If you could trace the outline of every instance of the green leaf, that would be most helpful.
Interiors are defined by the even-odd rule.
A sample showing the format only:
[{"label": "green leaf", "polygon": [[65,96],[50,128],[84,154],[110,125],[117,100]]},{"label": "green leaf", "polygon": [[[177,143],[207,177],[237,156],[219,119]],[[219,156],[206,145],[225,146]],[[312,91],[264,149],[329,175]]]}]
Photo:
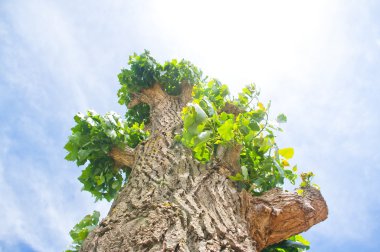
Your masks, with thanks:
[{"label": "green leaf", "polygon": [[283,242],[283,246],[285,247],[292,248],[307,249],[310,247],[308,246],[307,246],[299,242],[287,240]]},{"label": "green leaf", "polygon": [[211,152],[209,148],[208,149],[206,144],[199,144],[198,146],[197,144],[193,150],[194,154],[194,157],[198,160],[202,162],[206,162],[210,160],[211,156]]},{"label": "green leaf", "polygon": [[252,95],[252,92],[246,87],[242,89],[243,93],[249,96]]},{"label": "green leaf", "polygon": [[229,180],[230,179],[233,181],[240,181],[244,180],[244,178],[242,174],[240,173],[238,173],[234,176],[229,176]]},{"label": "green leaf", "polygon": [[291,159],[293,157],[294,153],[294,149],[292,148],[285,148],[278,150],[278,153],[283,157],[287,159]]},{"label": "green leaf", "polygon": [[[73,117],[76,124],[72,129],[72,134],[66,143],[65,148],[68,152],[65,158],[70,161],[75,161],[78,166],[87,165],[78,179],[83,185],[83,190],[89,191],[97,200],[104,199],[112,200],[116,193],[122,183],[118,177],[126,171],[115,167],[114,161],[108,154],[111,149],[116,146],[121,148],[128,146],[133,148],[140,142],[144,140],[149,134],[143,130],[143,125],[137,123],[129,125],[116,114],[113,111],[102,116],[93,111],[89,111],[85,114],[79,113]],[[116,180],[119,181],[117,187],[112,183]]]},{"label": "green leaf", "polygon": [[285,173],[283,167],[281,167],[281,166],[276,163],[278,162],[275,162],[275,168],[276,166],[278,173],[279,171],[280,176],[280,180],[285,177]]},{"label": "green leaf", "polygon": [[65,156],[65,159],[69,161],[75,161],[77,158],[77,153],[73,152],[71,152]]},{"label": "green leaf", "polygon": [[303,244],[304,245],[309,246],[310,244],[311,243],[307,240],[301,235],[296,235],[294,236],[293,236],[295,241],[297,241]]},{"label": "green leaf", "polygon": [[195,103],[190,103],[192,104],[188,104],[188,106],[184,108],[183,114],[184,124],[184,128],[189,132],[194,135],[202,131],[198,129],[199,125],[207,119],[207,115],[199,105]]},{"label": "green leaf", "polygon": [[234,132],[233,129],[234,123],[232,119],[229,119],[223,123],[217,130],[223,140],[228,141],[232,140],[234,136]]},{"label": "green leaf", "polygon": [[303,196],[303,194],[304,190],[300,189],[297,189],[296,191],[298,195]]},{"label": "green leaf", "polygon": [[207,97],[202,97],[204,98],[200,101],[200,105],[204,110],[207,114],[209,116],[215,115],[216,111],[213,105],[209,100]]},{"label": "green leaf", "polygon": [[121,186],[120,181],[117,180],[112,183],[112,188],[115,189],[119,188]]},{"label": "green leaf", "polygon": [[87,160],[87,159],[91,152],[90,150],[82,149],[78,151],[78,160]]},{"label": "green leaf", "polygon": [[105,177],[103,176],[95,176],[95,180],[97,184],[98,185],[102,185],[105,181]]},{"label": "green leaf", "polygon": [[246,166],[241,166],[242,173],[244,180],[248,180],[249,179],[248,170]]},{"label": "green leaf", "polygon": [[256,121],[252,120],[251,120],[249,124],[249,128],[253,131],[259,131],[261,129],[259,125]]},{"label": "green leaf", "polygon": [[83,242],[91,231],[98,225],[99,221],[100,214],[98,211],[94,211],[92,215],[86,215],[80,222],[75,225],[69,233],[71,237],[73,240],[71,245],[71,249],[66,251],[78,252],[79,251],[81,247]]},{"label": "green leaf", "polygon": [[277,122],[280,123],[286,123],[287,121],[287,117],[283,114],[279,114],[277,117]]},{"label": "green leaf", "polygon": [[205,112],[198,104],[194,103],[190,104],[187,106],[193,107],[195,111],[195,123],[199,123],[198,124],[202,122],[207,118],[207,114]]},{"label": "green leaf", "polygon": [[194,145],[196,145],[201,144],[206,142],[210,139],[212,132],[208,130],[207,131],[201,132],[196,139],[195,138]]}]

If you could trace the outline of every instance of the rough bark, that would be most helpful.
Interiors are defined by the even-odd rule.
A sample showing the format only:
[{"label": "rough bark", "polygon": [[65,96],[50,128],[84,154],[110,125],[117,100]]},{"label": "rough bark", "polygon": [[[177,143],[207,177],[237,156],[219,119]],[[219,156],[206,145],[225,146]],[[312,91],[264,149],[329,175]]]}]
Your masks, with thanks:
[{"label": "rough bark", "polygon": [[[124,164],[133,164],[129,181],[116,198],[107,216],[94,231],[89,234],[80,251],[254,251],[259,251],[265,246],[281,240],[305,230],[327,216],[327,208],[321,195],[312,189],[303,197],[275,190],[260,197],[253,197],[247,193],[239,193],[223,171],[228,166],[235,165],[235,157],[228,158],[228,152],[235,153],[227,150],[220,157],[226,158],[226,162],[215,161],[205,165],[193,159],[191,151],[174,141],[175,134],[182,126],[180,112],[189,100],[189,86],[184,86],[182,95],[177,97],[166,95],[157,83],[152,88],[144,90],[131,103],[135,105],[140,102],[147,102],[151,108],[151,136],[133,150],[133,162],[128,157]],[[118,159],[122,164],[126,158]]]}]

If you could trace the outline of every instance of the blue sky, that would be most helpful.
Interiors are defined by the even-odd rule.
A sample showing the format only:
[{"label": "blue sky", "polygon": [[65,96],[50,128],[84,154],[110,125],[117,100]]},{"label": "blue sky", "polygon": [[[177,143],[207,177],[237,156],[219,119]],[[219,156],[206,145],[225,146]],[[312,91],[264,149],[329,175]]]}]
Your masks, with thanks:
[{"label": "blue sky", "polygon": [[278,137],[282,146],[293,146],[297,152],[293,160],[301,170],[313,170],[317,175],[315,180],[320,186],[329,206],[330,214],[328,220],[312,228],[305,235],[312,243],[312,251],[373,251],[380,246],[379,234],[380,230],[380,155],[378,149],[380,138],[380,5],[379,1],[238,1],[167,1],[93,1],[1,0],[0,5],[0,199],[0,251],[62,251],[70,244],[68,233],[72,226],[86,214],[96,209],[106,214],[110,204],[103,202],[94,203],[88,193],[79,191],[81,187],[77,179],[81,170],[64,160],[65,152],[63,148],[73,124],[72,118],[75,113],[91,108],[103,113],[112,110],[123,114],[124,108],[117,104],[116,93],[118,88],[117,75],[126,64],[129,54],[147,49],[158,59],[185,58],[196,64],[209,76],[217,77],[234,92],[253,81],[261,88],[263,101],[271,100],[273,116],[283,111],[288,117],[285,132]]}]

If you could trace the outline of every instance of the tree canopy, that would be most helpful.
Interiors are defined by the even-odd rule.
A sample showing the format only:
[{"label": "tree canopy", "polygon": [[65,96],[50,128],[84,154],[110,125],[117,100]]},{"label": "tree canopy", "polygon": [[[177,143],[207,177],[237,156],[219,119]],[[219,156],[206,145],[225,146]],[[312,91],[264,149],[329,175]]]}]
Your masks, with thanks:
[{"label": "tree canopy", "polygon": [[[271,189],[283,186],[286,180],[295,185],[298,176],[296,165],[291,165],[289,160],[294,156],[294,150],[290,147],[280,147],[276,142],[276,135],[283,130],[279,126],[288,120],[283,113],[272,119],[269,114],[271,102],[264,104],[259,99],[260,92],[254,83],[244,87],[240,93],[234,96],[230,94],[228,86],[215,79],[204,76],[201,70],[186,60],[171,60],[162,64],[157,62],[147,50],[140,55],[134,54],[129,58],[128,67],[122,70],[118,77],[121,86],[117,94],[121,105],[128,106],[124,118],[112,111],[102,116],[93,111],[77,114],[74,118],[75,124],[65,148],[68,152],[66,159],[84,167],[78,180],[83,184],[82,189],[91,193],[98,200],[112,201],[126,182],[132,168],[117,162],[117,149],[134,148],[147,139],[151,133],[149,102],[142,91],[157,85],[170,96],[177,96],[190,86],[189,102],[182,112],[183,127],[176,132],[175,140],[192,150],[194,158],[202,163],[225,161],[233,168],[230,178],[239,190],[245,190],[254,195],[259,195]],[[70,233],[74,241],[70,251],[77,251],[88,233],[99,220],[99,214],[95,212],[76,225]],[[263,251],[302,251],[309,248],[309,243],[300,235],[296,235],[283,242],[268,247]],[[301,188],[298,192],[302,195],[302,188],[311,185],[311,179],[314,175],[310,172],[301,174]],[[237,155],[225,156],[226,150]]]}]

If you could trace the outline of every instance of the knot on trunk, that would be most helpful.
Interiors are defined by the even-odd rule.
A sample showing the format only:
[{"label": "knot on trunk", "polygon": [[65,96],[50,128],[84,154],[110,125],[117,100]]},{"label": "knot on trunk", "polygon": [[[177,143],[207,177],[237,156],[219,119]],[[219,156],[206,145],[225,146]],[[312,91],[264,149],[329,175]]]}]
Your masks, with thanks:
[{"label": "knot on trunk", "polygon": [[138,93],[133,93],[132,95],[132,99],[129,103],[127,107],[132,108],[137,105],[141,103],[145,103],[148,104],[151,108],[153,107],[168,97],[168,94],[161,89],[160,83],[156,83],[151,87],[143,89]]}]

